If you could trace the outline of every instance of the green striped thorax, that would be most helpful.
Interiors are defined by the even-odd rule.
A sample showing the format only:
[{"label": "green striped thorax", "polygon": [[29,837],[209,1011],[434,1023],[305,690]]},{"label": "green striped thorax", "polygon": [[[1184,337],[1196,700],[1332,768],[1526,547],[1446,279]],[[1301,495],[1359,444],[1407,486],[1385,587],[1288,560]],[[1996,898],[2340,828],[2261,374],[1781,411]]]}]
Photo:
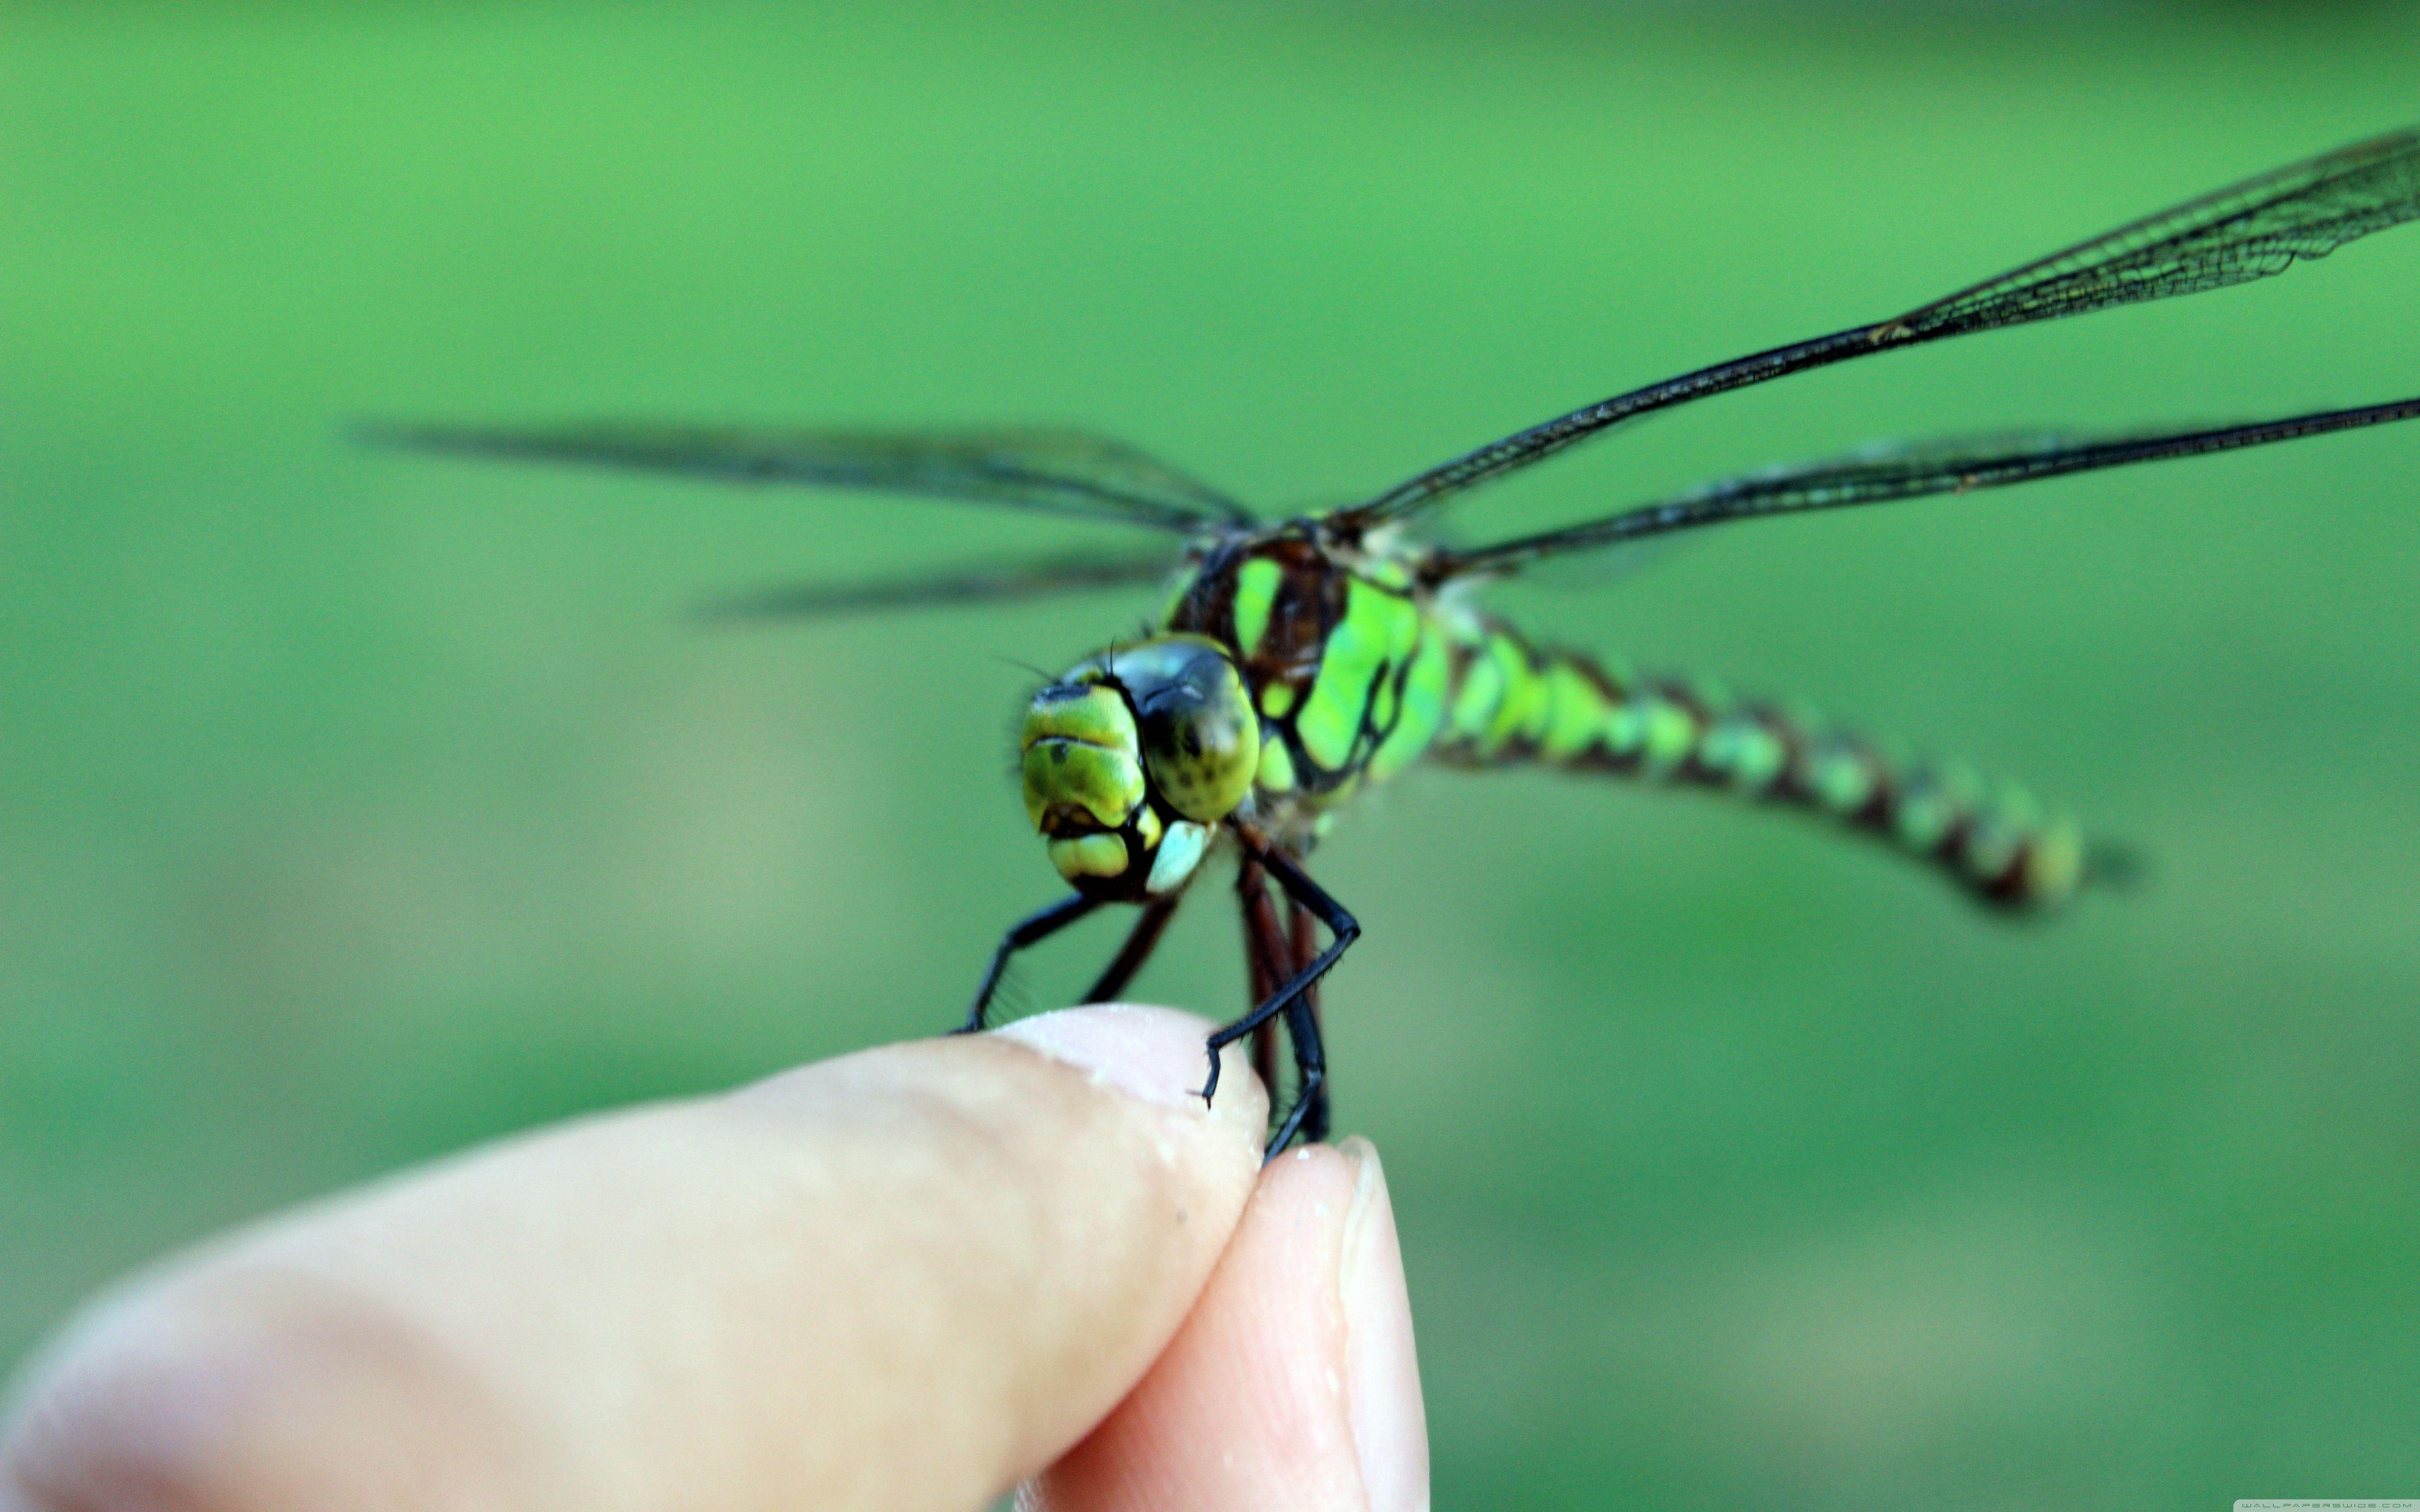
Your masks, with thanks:
[{"label": "green striped thorax", "polygon": [[1261,755],[1260,727],[1240,671],[1222,647],[1206,637],[1171,633],[1091,657],[1036,694],[1026,715],[1021,737],[1023,791],[1029,819],[1044,838],[1053,866],[1081,893],[1107,901],[1135,902],[1173,891],[1191,877],[1208,845],[1214,826],[1235,810],[1251,790]]}]

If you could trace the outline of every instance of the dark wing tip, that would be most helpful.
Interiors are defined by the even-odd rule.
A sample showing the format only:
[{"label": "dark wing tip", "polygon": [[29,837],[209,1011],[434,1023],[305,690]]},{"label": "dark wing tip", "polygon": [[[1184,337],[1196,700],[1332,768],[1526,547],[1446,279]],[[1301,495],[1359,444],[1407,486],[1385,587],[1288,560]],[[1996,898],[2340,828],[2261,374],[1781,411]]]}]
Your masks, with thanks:
[{"label": "dark wing tip", "polygon": [[2155,871],[2149,853],[2129,842],[2096,838],[2086,844],[2081,881],[2088,889],[2124,895],[2139,893],[2150,887]]},{"label": "dark wing tip", "polygon": [[439,453],[503,455],[535,450],[544,445],[544,439],[457,424],[399,421],[386,418],[366,418],[349,421],[341,429],[346,440],[353,444],[382,449]]},{"label": "dark wing tip", "polygon": [[421,444],[418,438],[425,427],[413,424],[382,418],[358,418],[344,422],[339,433],[348,443],[367,447],[399,449],[414,447]]}]

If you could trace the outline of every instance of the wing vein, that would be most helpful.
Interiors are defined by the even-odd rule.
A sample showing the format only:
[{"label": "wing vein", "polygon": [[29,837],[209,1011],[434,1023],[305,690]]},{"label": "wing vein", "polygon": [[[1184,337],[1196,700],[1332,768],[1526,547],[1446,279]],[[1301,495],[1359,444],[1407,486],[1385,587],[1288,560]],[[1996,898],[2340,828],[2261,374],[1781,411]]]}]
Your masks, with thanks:
[{"label": "wing vein", "polygon": [[2363,236],[2420,217],[2420,130],[2404,130],[2355,144],[2164,210],[1891,318],[1721,363],[1609,398],[1515,433],[1419,474],[1347,513],[1365,527],[1408,517],[1478,486],[1541,461],[1638,415],[1879,351],[1959,335],[2209,290],[2279,273],[2298,260],[2318,258]]},{"label": "wing vein", "polygon": [[1638,507],[1599,519],[1466,551],[1440,554],[1431,573],[1438,579],[1507,573],[1542,559],[1746,518],[1882,502],[1945,493],[1960,494],[2087,471],[2236,450],[2420,417],[2420,397],[2373,406],[2316,412],[2250,424],[2138,432],[2097,437],[2060,432],[1968,439],[1902,447],[1872,448],[1848,457],[1770,470],[1715,483],[1677,498]]},{"label": "wing vein", "polygon": [[1182,533],[1249,524],[1253,517],[1237,501],[1125,444],[1071,430],[1018,429],[894,433],[710,426],[602,422],[531,428],[437,425],[365,426],[365,439],[430,452],[571,462],[759,483],[788,483],[922,495],[1149,527]]},{"label": "wing vein", "polygon": [[806,619],[900,609],[1009,603],[1069,593],[1153,583],[1167,579],[1178,563],[1167,553],[1139,558],[1079,554],[1001,566],[972,564],[907,578],[855,583],[811,583],[778,586],[705,605],[700,612],[706,619],[730,622]]}]

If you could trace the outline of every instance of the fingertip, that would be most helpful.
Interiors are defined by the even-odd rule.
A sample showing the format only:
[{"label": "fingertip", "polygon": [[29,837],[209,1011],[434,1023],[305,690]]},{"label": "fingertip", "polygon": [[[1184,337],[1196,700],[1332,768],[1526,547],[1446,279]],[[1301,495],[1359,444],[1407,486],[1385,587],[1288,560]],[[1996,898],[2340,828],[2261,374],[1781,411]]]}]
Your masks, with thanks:
[{"label": "fingertip", "polygon": [[1224,1048],[1215,1097],[1202,1097],[1211,1063],[1206,1042],[1217,1026],[1202,1017],[1163,1007],[1118,1003],[1080,1006],[1031,1016],[992,1031],[992,1038],[1026,1047],[1083,1072],[1094,1085],[1114,1088],[1151,1105],[1205,1118],[1220,1134],[1231,1134],[1256,1157],[1266,1119],[1267,1095],[1238,1044]]},{"label": "fingertip", "polygon": [[[302,1486],[274,1504],[557,1506],[616,1500],[703,1508],[805,1504],[834,1485],[859,1487],[862,1505],[971,1506],[1060,1456],[1130,1391],[1181,1325],[1254,1190],[1266,1096],[1238,1055],[1208,1110],[1193,1093],[1207,1070],[1208,1022],[1164,1009],[1110,1006],[1042,1016],[1001,1034],[913,1041],[799,1069],[728,1094],[603,1115],[501,1144],[279,1220],[171,1266],[92,1315],[111,1327],[71,1335],[0,1426],[0,1494],[48,1506],[269,1504],[236,1493]],[[101,1495],[132,1474],[182,1499]],[[21,1431],[35,1421],[54,1449],[32,1456]],[[411,1494],[437,1476],[445,1494]]]},{"label": "fingertip", "polygon": [[1032,1488],[1023,1505],[1049,1512],[1099,1512],[1177,1504],[1208,1512],[1267,1506],[1416,1512],[1428,1505],[1426,1440],[1408,1304],[1383,1168],[1366,1140],[1301,1147],[1267,1165],[1227,1253],[1185,1326],[1141,1384],[1106,1423]]},{"label": "fingertip", "polygon": [[[1205,1019],[1170,1008],[1123,1003],[1083,1005],[1032,1015],[992,1031],[994,1038],[1018,1042],[1088,1072],[1097,1081],[1148,1101],[1176,1107],[1196,1100],[1208,1065],[1207,1041],[1217,1026]],[[1221,1078],[1240,1068],[1243,1058],[1230,1048],[1231,1062]]]},{"label": "fingertip", "polygon": [[1343,1141],[1339,1151],[1357,1164],[1356,1184],[1341,1238],[1340,1287],[1344,1317],[1348,1418],[1371,1512],[1424,1512],[1430,1503],[1424,1399],[1419,1374],[1408,1292],[1389,1192],[1376,1149],[1365,1139],[1356,1136]]}]

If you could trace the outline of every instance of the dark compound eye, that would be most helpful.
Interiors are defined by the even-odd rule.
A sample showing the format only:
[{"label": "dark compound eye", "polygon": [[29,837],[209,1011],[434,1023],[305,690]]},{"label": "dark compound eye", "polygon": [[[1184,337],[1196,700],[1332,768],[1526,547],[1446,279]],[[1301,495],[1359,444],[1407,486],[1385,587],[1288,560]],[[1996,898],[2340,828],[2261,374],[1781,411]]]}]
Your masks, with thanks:
[{"label": "dark compound eye", "polygon": [[1134,697],[1143,762],[1161,798],[1179,813],[1202,824],[1214,823],[1231,813],[1250,789],[1258,765],[1260,732],[1245,683],[1232,661],[1212,642],[1171,637],[1120,656],[1116,672]]}]

